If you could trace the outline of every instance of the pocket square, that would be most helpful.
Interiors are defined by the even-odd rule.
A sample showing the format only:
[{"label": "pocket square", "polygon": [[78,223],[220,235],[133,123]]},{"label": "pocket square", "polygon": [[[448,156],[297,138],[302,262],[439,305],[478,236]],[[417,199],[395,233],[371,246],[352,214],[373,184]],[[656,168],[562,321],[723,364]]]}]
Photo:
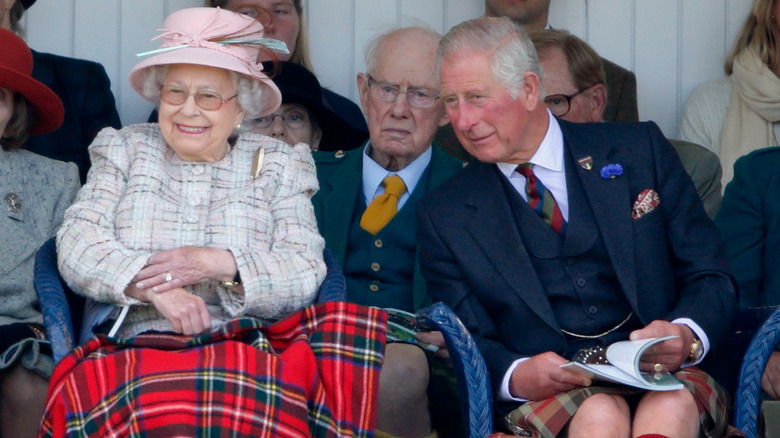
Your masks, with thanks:
[{"label": "pocket square", "polygon": [[656,191],[652,189],[644,189],[638,196],[633,206],[632,213],[632,218],[635,220],[654,210],[660,203],[660,199]]}]

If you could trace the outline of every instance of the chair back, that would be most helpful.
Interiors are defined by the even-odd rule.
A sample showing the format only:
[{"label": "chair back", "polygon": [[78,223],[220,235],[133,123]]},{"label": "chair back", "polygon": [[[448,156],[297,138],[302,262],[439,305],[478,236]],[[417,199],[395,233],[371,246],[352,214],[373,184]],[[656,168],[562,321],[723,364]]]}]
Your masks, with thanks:
[{"label": "chair back", "polygon": [[[764,319],[755,318],[754,323],[758,323],[763,320],[763,323],[752,338],[742,361],[735,400],[734,425],[749,438],[754,438],[758,436],[758,427],[759,409],[761,401],[761,380],[769,357],[780,340],[780,306],[773,308],[758,308],[753,310],[765,313],[771,309],[771,314]],[[740,312],[747,312],[750,310],[740,309]]]},{"label": "chair back", "polygon": [[40,305],[47,334],[51,340],[54,359],[56,363],[76,346],[84,308],[85,298],[73,292],[63,280],[58,270],[55,238],[52,237],[43,244],[36,253],[34,267],[34,285]]}]

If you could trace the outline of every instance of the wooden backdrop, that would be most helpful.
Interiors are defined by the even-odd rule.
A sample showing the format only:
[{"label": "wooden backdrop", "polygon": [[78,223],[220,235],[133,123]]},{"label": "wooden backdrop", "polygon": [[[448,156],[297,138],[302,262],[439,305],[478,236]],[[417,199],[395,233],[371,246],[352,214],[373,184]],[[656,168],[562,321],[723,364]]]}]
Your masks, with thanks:
[{"label": "wooden backdrop", "polygon": [[[557,28],[565,28],[585,39],[603,56],[635,72],[638,79],[639,118],[657,122],[668,136],[674,137],[686,95],[698,84],[723,75],[722,60],[751,5],[751,0],[552,0],[550,23]],[[28,45],[38,50],[102,62],[109,74],[122,122],[128,124],[145,120],[152,106],[136,95],[127,83],[128,72],[137,61],[135,53],[158,47],[151,40],[166,15],[180,8],[203,5],[203,0],[39,0],[24,16]],[[462,20],[483,15],[483,0],[306,0],[306,15],[314,67],[322,84],[356,101],[355,75],[363,70],[363,46],[374,34],[397,26],[424,23],[443,33]]]}]

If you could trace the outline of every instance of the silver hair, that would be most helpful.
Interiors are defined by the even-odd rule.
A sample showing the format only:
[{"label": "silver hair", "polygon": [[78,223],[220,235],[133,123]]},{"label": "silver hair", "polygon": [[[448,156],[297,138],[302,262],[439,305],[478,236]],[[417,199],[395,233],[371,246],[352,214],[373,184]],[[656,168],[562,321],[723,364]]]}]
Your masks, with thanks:
[{"label": "silver hair", "polygon": [[377,35],[370,40],[365,47],[364,52],[364,60],[367,74],[374,74],[374,70],[383,45],[388,38],[394,35],[402,33],[412,33],[417,32],[424,36],[428,36],[437,40],[441,40],[441,35],[430,27],[422,24],[388,30]]},{"label": "silver hair", "polygon": [[454,57],[470,52],[491,54],[490,59],[490,68],[494,78],[506,88],[512,98],[516,99],[524,82],[524,73],[531,72],[538,76],[541,84],[542,72],[534,46],[522,27],[506,17],[482,17],[466,21],[454,27],[442,38],[437,53],[437,69],[444,57]]},{"label": "silver hair", "polygon": [[[249,122],[258,117],[264,115],[262,110],[265,105],[267,89],[261,81],[247,77],[236,72],[228,70],[233,81],[236,91],[238,103],[241,108],[245,113],[242,125],[249,125]],[[143,71],[141,88],[143,96],[148,100],[154,102],[159,108],[160,100],[159,90],[164,83],[168,71],[169,65],[160,65],[147,68]]]}]

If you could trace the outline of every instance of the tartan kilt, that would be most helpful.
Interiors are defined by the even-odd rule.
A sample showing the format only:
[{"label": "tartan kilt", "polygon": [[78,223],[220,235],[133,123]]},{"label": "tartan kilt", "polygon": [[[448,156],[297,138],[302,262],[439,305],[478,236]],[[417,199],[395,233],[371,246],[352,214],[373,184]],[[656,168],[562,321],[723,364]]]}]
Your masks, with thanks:
[{"label": "tartan kilt", "polygon": [[[513,425],[518,426],[535,438],[555,438],[565,427],[584,401],[592,395],[600,393],[628,395],[636,394],[640,395],[647,391],[623,386],[613,386],[603,387],[595,386],[576,389],[545,400],[525,403],[508,414],[504,419],[504,424],[510,431]],[[689,367],[673,374],[693,395],[697,405],[701,430],[700,436],[709,438],[722,437],[727,428],[728,418],[728,397],[725,390],[705,372],[696,367]]]},{"label": "tartan kilt", "polygon": [[131,339],[117,339],[99,335],[76,349],[58,364],[52,377],[39,437],[179,436],[202,437],[315,437],[372,436],[375,425],[378,384],[384,346],[386,314],[382,310],[343,302],[329,302],[303,309],[272,325],[265,325],[258,319],[243,317],[232,320],[214,332],[194,337],[165,334],[141,334]]}]

